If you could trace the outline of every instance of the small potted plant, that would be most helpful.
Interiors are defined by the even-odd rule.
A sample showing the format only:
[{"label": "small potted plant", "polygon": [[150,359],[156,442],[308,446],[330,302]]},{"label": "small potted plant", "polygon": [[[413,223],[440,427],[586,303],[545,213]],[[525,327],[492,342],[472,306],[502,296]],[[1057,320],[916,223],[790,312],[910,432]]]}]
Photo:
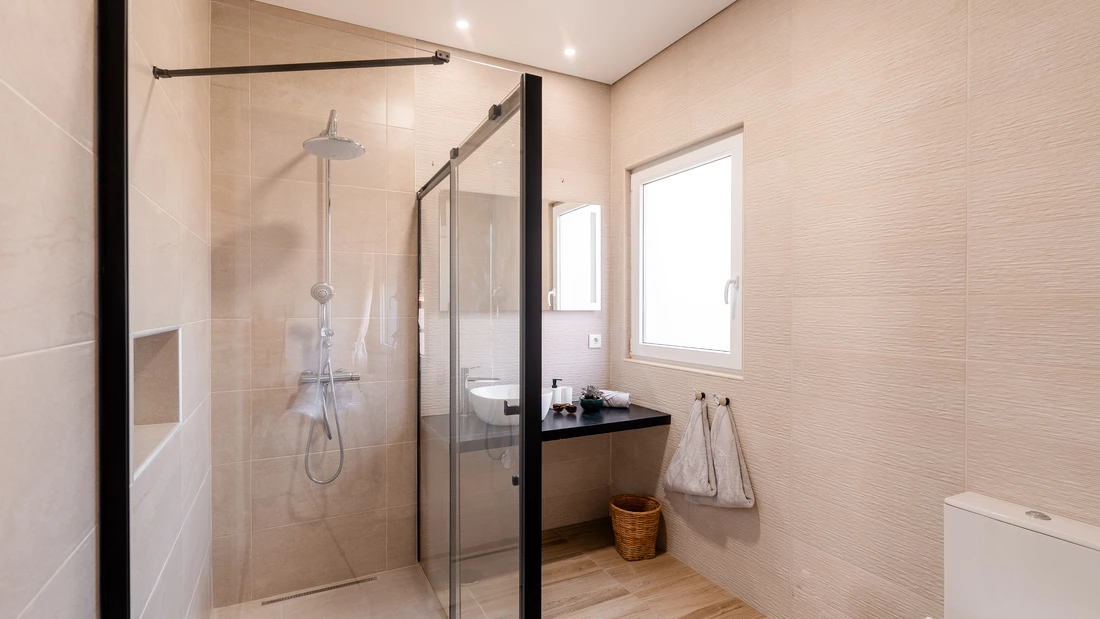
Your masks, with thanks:
[{"label": "small potted plant", "polygon": [[600,410],[603,406],[604,402],[602,398],[604,392],[594,385],[588,385],[582,389],[580,396],[580,403],[585,412],[595,412]]}]

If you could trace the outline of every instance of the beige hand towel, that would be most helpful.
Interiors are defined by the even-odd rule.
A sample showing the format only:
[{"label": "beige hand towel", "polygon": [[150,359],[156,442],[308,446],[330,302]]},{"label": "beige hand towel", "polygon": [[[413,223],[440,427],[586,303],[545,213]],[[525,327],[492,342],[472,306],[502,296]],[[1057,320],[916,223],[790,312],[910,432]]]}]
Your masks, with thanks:
[{"label": "beige hand towel", "polygon": [[734,421],[728,406],[723,398],[716,411],[710,433],[712,457],[716,482],[716,493],[712,497],[688,496],[687,500],[694,503],[730,508],[752,508],[755,502],[748,471],[739,442]]}]

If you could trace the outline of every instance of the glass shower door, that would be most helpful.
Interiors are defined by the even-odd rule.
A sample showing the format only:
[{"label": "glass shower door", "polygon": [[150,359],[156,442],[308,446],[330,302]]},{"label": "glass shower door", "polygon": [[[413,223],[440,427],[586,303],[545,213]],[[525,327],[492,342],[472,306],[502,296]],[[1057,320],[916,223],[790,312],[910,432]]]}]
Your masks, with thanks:
[{"label": "glass shower door", "polygon": [[483,604],[495,617],[505,613],[514,616],[519,607],[520,461],[519,423],[520,419],[520,241],[522,233],[520,218],[520,115],[513,115],[452,170],[452,211],[456,220],[456,281],[452,289],[452,307],[457,308],[457,327],[452,336],[457,345],[459,438],[457,531],[459,559],[456,563],[462,616],[480,616]]},{"label": "glass shower door", "polygon": [[[531,501],[531,452],[537,460],[540,450],[530,444],[532,422],[537,440],[541,413],[525,403],[532,372],[537,387],[539,365],[524,357],[526,333],[532,332],[522,310],[541,295],[541,279],[533,278],[528,292],[520,269],[524,266],[525,218],[524,122],[521,112],[523,85],[490,111],[489,117],[453,152],[448,164],[419,195],[421,252],[420,463],[420,563],[450,617],[521,617],[524,603],[520,576],[527,544],[520,543],[525,530],[540,526],[541,504]],[[539,249],[541,229],[533,237]]]}]

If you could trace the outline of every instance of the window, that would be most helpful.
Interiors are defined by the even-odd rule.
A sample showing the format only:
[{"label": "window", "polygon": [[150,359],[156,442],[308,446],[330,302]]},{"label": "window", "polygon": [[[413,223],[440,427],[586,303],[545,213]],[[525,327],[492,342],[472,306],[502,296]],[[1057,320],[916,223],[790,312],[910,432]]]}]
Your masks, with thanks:
[{"label": "window", "polygon": [[631,357],[736,372],[742,369],[742,314],[741,310],[743,223],[742,190],[742,133],[738,132],[691,148],[631,173],[632,273],[632,318]]}]

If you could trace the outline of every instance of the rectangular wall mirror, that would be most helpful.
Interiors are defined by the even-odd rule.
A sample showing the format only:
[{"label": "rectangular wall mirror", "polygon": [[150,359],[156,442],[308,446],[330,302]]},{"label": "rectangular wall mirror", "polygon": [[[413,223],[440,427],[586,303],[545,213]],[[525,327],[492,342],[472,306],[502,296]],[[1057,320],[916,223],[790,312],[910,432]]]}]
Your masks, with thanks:
[{"label": "rectangular wall mirror", "polygon": [[601,276],[602,268],[601,233],[601,205],[582,202],[550,202],[544,203],[547,220],[544,226],[544,277],[545,309],[563,311],[592,311],[601,309]]}]

